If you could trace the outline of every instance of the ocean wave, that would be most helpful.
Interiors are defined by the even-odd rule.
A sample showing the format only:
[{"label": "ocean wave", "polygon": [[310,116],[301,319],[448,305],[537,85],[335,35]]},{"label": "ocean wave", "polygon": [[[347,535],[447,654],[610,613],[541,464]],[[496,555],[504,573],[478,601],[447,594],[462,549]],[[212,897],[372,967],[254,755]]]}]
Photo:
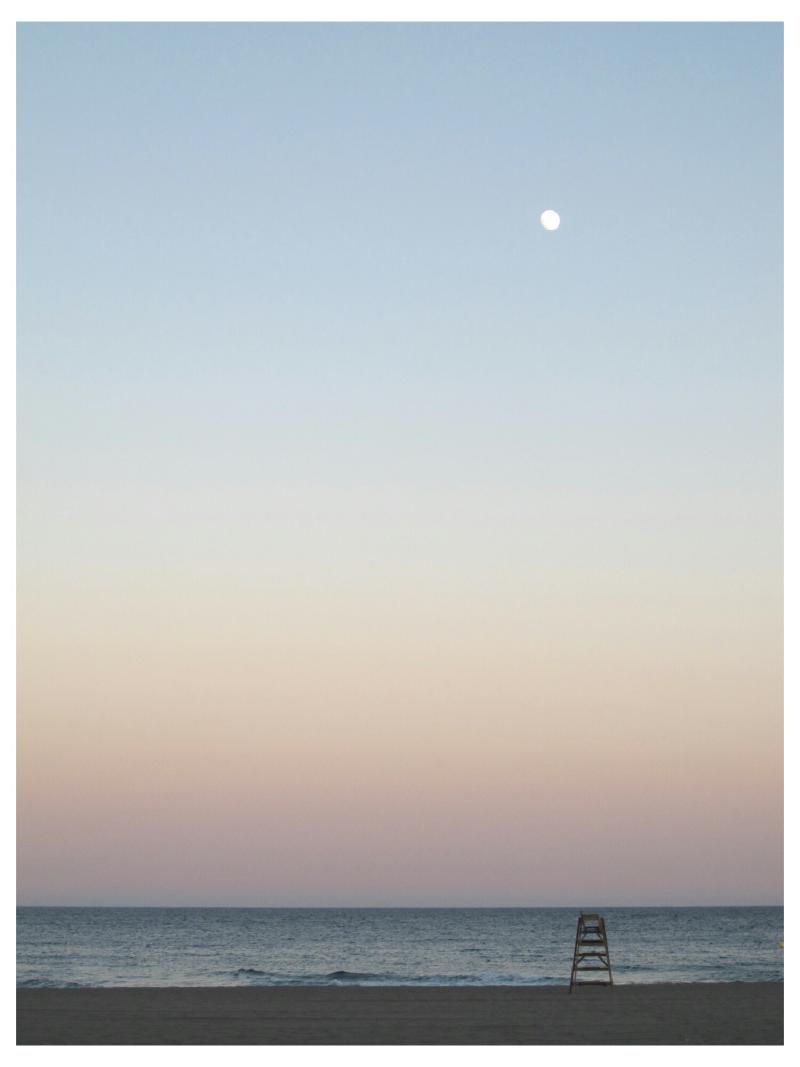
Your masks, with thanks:
[{"label": "ocean wave", "polygon": [[74,981],[70,981],[44,977],[30,977],[32,978],[21,979],[17,981],[17,988],[82,988],[85,984]]},{"label": "ocean wave", "polygon": [[530,986],[553,985],[565,985],[568,981],[562,976],[529,976],[514,974],[432,974],[412,975],[389,972],[363,972],[340,970],[323,973],[291,974],[268,972],[254,967],[238,968],[234,975],[235,979],[256,985],[327,986],[352,985],[399,986],[478,986],[517,985]]}]

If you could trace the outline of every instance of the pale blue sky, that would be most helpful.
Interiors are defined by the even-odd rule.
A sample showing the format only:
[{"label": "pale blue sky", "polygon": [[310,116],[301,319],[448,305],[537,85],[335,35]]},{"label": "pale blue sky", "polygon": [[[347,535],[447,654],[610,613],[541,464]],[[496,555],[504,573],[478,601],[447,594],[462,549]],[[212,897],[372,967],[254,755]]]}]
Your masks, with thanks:
[{"label": "pale blue sky", "polygon": [[[692,488],[776,488],[780,474],[781,30],[777,25],[173,26],[23,25],[19,52],[19,316],[22,486],[57,476],[184,478],[202,456],[204,477],[248,478],[255,466],[281,480],[531,482],[531,478],[594,486],[658,482]],[[549,236],[536,223],[545,206],[561,211],[562,229]]]}]

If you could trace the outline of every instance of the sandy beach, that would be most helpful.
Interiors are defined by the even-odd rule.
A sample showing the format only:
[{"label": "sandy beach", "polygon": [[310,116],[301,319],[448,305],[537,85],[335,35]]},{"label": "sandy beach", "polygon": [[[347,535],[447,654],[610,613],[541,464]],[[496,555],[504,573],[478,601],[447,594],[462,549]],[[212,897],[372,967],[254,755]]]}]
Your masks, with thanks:
[{"label": "sandy beach", "polygon": [[400,1044],[780,1044],[783,1040],[783,983],[732,983],[619,986],[613,989],[585,988],[570,996],[564,987],[532,988],[507,987],[457,988],[360,987],[354,988],[106,988],[18,990],[18,1043],[51,1045],[82,1044],[270,1044],[275,1045]]}]

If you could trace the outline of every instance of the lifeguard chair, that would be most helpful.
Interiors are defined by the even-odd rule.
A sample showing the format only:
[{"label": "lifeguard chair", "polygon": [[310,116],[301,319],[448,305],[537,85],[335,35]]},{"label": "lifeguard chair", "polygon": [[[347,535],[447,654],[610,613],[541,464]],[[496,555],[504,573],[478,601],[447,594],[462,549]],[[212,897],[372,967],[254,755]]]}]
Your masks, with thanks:
[{"label": "lifeguard chair", "polygon": [[[575,945],[569,990],[571,994],[579,985],[602,985],[613,988],[613,981],[605,922],[604,918],[597,913],[582,913],[578,917]],[[583,973],[601,974],[603,978],[588,978],[578,977]]]}]

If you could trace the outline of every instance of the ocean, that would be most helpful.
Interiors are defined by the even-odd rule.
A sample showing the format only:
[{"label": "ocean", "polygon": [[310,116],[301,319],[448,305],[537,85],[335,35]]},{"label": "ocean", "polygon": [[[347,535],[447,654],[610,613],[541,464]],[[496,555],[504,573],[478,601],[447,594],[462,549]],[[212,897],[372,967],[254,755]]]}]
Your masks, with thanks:
[{"label": "ocean", "polygon": [[[17,911],[17,982],[19,987],[357,985],[568,985],[578,910],[574,908],[144,908],[20,907]],[[605,914],[614,979],[616,983],[783,981],[783,907],[679,907],[633,908],[595,908]]]}]

